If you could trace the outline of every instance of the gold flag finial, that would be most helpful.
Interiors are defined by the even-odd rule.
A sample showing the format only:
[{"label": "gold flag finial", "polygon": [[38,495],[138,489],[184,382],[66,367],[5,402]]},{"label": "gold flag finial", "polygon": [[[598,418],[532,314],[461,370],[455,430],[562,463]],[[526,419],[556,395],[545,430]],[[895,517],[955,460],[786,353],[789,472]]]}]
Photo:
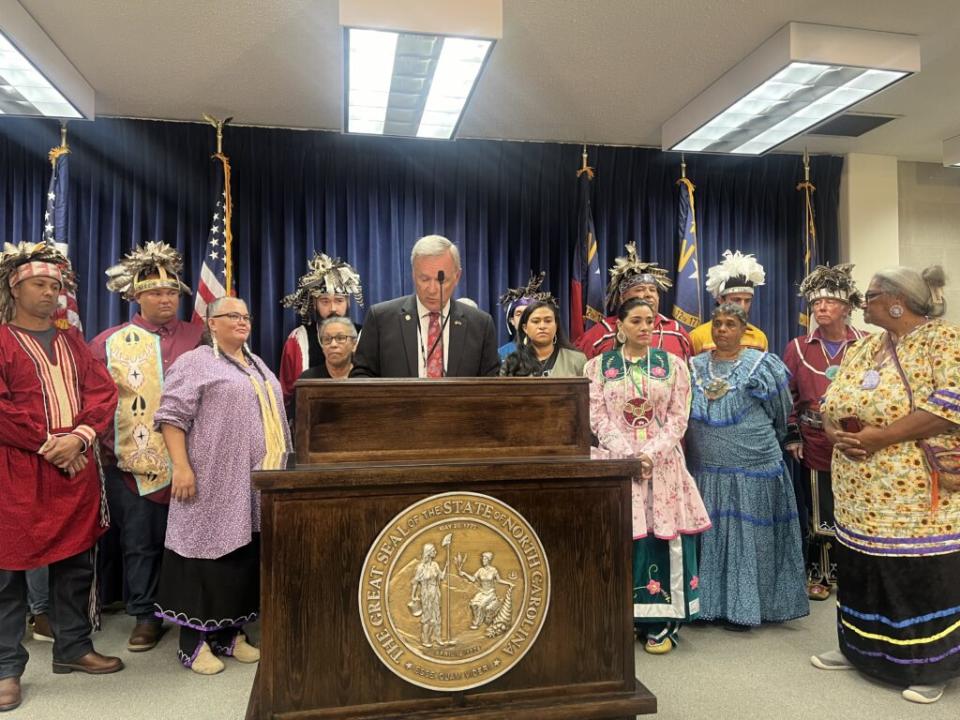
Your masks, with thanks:
[{"label": "gold flag finial", "polygon": [[588,178],[592,180],[594,176],[594,170],[588,164],[588,155],[587,146],[585,143],[582,147],[582,153],[581,157],[582,163],[580,168],[577,173],[577,177],[584,173],[588,174]]},{"label": "gold flag finial", "polygon": [[804,181],[809,184],[810,180],[810,157],[807,148],[804,149],[803,160],[805,178]]},{"label": "gold flag finial", "polygon": [[48,159],[53,167],[56,165],[58,159],[62,156],[70,152],[67,142],[67,120],[60,120],[60,144],[52,148],[48,153]]},{"label": "gold flag finial", "polygon": [[681,153],[681,179],[686,179],[687,175],[686,174],[686,168],[687,168],[685,160],[685,154]]},{"label": "gold flag finial", "polygon": [[223,129],[225,125],[232,121],[232,116],[219,120],[206,113],[203,113],[203,119],[214,127],[217,133],[216,137],[217,141],[217,154],[222,154]]}]

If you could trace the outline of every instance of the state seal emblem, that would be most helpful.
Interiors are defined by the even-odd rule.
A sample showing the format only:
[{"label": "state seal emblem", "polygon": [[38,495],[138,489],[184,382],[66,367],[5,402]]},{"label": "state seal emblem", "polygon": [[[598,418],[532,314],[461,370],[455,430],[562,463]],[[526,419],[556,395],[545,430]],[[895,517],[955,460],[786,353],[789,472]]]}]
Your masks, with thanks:
[{"label": "state seal emblem", "polygon": [[487,684],[512,669],[535,643],[548,613],[550,594],[550,569],[544,549],[534,529],[516,510],[492,497],[474,493],[447,493],[429,497],[406,508],[385,526],[369,550],[359,582],[359,605],[363,629],[374,652],[391,671],[412,684],[438,691],[459,691]]}]

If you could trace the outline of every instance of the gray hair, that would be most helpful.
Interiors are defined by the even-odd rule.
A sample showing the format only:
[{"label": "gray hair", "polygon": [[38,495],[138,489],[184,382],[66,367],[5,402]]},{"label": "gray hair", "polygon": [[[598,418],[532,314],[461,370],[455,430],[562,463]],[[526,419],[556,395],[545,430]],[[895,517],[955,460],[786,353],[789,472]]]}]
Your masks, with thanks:
[{"label": "gray hair", "polygon": [[737,318],[745,328],[748,324],[747,314],[740,305],[733,303],[727,302],[719,304],[715,307],[711,314],[711,321],[716,319],[719,315],[733,316]]},{"label": "gray hair", "polygon": [[414,245],[411,254],[411,267],[418,257],[435,257],[440,256],[448,252],[451,254],[455,266],[458,271],[462,268],[458,248],[448,238],[438,235],[428,235],[419,239]]},{"label": "gray hair", "polygon": [[320,326],[320,333],[330,325],[340,324],[348,328],[350,332],[348,334],[355,339],[357,338],[357,333],[355,325],[349,317],[336,316],[332,316],[323,320]]},{"label": "gray hair", "polygon": [[221,296],[210,302],[206,307],[205,313],[204,328],[201,338],[201,344],[213,345],[213,337],[210,331],[209,321],[213,316],[217,314],[224,302],[228,300],[238,300],[243,303],[250,311],[246,301],[241,298],[230,296]]},{"label": "gray hair", "polygon": [[206,319],[208,320],[213,317],[217,313],[224,302],[228,300],[240,300],[246,307],[246,302],[241,298],[230,296],[222,296],[215,299],[206,306]]},{"label": "gray hair", "polygon": [[942,290],[946,283],[946,279],[942,266],[935,265],[918,272],[912,268],[904,266],[885,268],[875,273],[873,278],[879,291],[902,298],[907,308],[914,314],[934,318],[943,316],[947,309]]}]

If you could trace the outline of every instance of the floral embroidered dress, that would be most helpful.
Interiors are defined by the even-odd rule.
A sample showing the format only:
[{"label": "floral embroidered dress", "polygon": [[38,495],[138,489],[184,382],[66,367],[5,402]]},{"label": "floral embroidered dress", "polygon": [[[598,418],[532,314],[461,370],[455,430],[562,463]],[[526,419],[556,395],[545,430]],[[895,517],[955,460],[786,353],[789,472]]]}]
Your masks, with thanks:
[{"label": "floral embroidered dress", "polygon": [[[838,542],[837,557],[842,583],[838,591],[838,632],[841,651],[861,672],[897,685],[938,684],[960,675],[960,493],[941,488],[922,449],[913,441],[888,446],[858,462],[836,451],[832,454]],[[957,472],[960,467],[960,327],[935,319],[906,334],[894,348],[886,333],[870,336],[849,349],[839,372],[827,392],[822,411],[835,423],[854,416],[864,425],[886,427],[917,409],[954,423],[954,430],[926,440],[927,447],[940,450],[939,462]]]},{"label": "floral embroidered dress", "polygon": [[809,612],[799,524],[792,481],[783,459],[781,446],[792,404],[786,367],[775,355],[744,347],[736,361],[714,361],[709,350],[691,359],[692,407],[686,439],[687,460],[714,526],[702,536],[700,561],[701,615],[704,619],[723,619],[738,625],[753,626],[765,622],[780,622],[804,616]]},{"label": "floral embroidered dress", "polygon": [[634,617],[640,631],[653,643],[676,638],[680,622],[694,619],[699,611],[699,588],[694,537],[710,527],[710,521],[696,486],[686,467],[680,443],[686,429],[690,398],[690,382],[688,370],[681,359],[663,350],[651,348],[648,355],[635,362],[626,362],[620,351],[609,351],[588,361],[583,372],[590,381],[590,406],[591,428],[600,442],[592,456],[600,458],[632,458],[643,452],[652,459],[654,467],[652,479],[634,478],[633,487],[634,587]]}]

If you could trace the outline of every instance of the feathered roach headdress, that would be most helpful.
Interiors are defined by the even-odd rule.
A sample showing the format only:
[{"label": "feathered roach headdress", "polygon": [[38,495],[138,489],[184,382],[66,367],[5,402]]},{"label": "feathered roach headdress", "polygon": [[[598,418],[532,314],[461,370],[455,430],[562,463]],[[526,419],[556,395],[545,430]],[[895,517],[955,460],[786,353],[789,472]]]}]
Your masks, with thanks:
[{"label": "feathered roach headdress", "polygon": [[724,260],[717,265],[709,268],[706,277],[706,288],[716,300],[729,293],[745,293],[754,294],[754,288],[765,283],[765,270],[757,261],[754,256],[749,254],[745,255],[738,251],[734,253],[727,249],[723,254]]},{"label": "feathered roach headdress", "polygon": [[856,286],[852,276],[853,264],[841,264],[834,266],[824,265],[818,266],[803,279],[799,287],[799,294],[811,303],[820,298],[836,299],[847,303],[854,307],[862,307],[864,298]]},{"label": "feathered roach headdress", "polygon": [[551,293],[540,289],[545,277],[545,271],[537,274],[532,274],[527,284],[517,288],[508,288],[506,292],[500,296],[499,303],[504,309],[507,319],[511,317],[517,308],[531,304],[538,301],[558,305],[557,300]]},{"label": "feathered roach headdress", "polygon": [[666,269],[659,267],[657,263],[643,262],[638,257],[634,243],[626,243],[625,248],[627,255],[615,258],[614,266],[609,270],[610,278],[606,300],[607,310],[614,310],[619,306],[622,293],[637,285],[644,284],[650,284],[656,286],[659,291],[664,291],[673,286]]},{"label": "feathered roach headdress", "polygon": [[299,279],[296,291],[284,297],[280,303],[285,307],[294,308],[298,314],[305,318],[310,316],[314,311],[313,299],[324,294],[351,295],[362,308],[364,304],[362,288],[359,274],[351,265],[337,258],[332,258],[323,253],[317,253],[308,264],[309,271]]},{"label": "feathered roach headdress", "polygon": [[13,318],[15,302],[11,290],[20,282],[31,277],[51,277],[59,281],[63,289],[76,292],[75,276],[69,261],[53,244],[22,242],[16,245],[5,243],[0,258],[0,322],[8,322]]},{"label": "feathered roach headdress", "polygon": [[126,301],[134,301],[139,293],[149,290],[164,288],[176,290],[184,294],[191,294],[191,290],[179,279],[183,269],[183,257],[174,247],[162,242],[152,241],[143,246],[137,246],[118,263],[104,271],[108,278],[106,285],[108,290],[119,293]]}]

